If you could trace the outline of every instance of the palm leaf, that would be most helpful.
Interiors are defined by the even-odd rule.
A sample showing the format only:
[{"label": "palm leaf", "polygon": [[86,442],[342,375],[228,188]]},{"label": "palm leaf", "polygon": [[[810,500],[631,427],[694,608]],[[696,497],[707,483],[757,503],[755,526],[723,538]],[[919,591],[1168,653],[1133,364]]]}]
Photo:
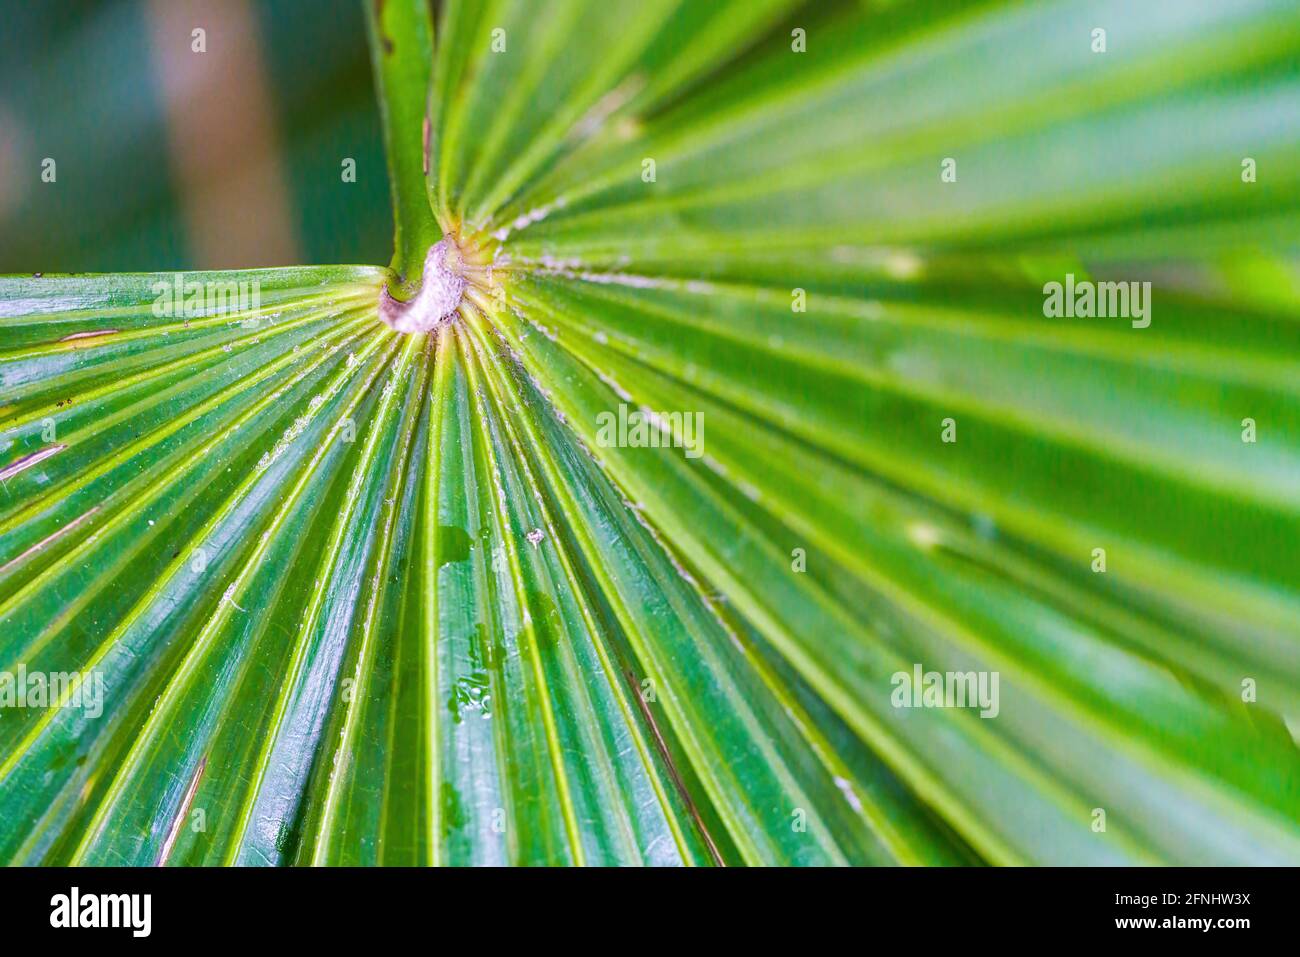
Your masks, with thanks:
[{"label": "palm leaf", "polygon": [[[435,25],[417,0],[367,5],[399,229],[392,267],[314,267],[186,275],[196,283],[258,283],[256,306],[155,313],[171,274],[0,277],[0,670],[102,676],[103,714],[76,707],[0,708],[0,859],[17,863],[795,863],[1227,863],[1300,861],[1300,765],[1292,728],[1299,703],[1300,314],[1297,279],[1300,17],[1286,0],[1152,4],[653,2],[572,0],[445,3]],[[1065,276],[1152,281],[1152,323],[1043,317],[1043,284]],[[917,667],[1000,676],[997,716],[966,708],[896,708],[894,676]],[[458,313],[425,334],[401,335],[381,321],[381,309],[421,309],[427,248],[443,235],[467,284]],[[609,443],[601,428],[624,409],[663,413],[656,447]]]}]

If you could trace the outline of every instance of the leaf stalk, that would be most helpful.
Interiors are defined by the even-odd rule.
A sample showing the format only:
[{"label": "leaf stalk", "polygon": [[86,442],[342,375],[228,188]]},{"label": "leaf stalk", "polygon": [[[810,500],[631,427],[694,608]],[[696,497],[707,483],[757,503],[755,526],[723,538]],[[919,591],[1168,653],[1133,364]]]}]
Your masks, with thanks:
[{"label": "leaf stalk", "polygon": [[433,62],[433,27],[428,0],[363,0],[390,180],[395,229],[393,258],[390,267],[397,277],[388,287],[395,300],[407,300],[419,291],[427,251],[443,236],[428,199],[424,175],[429,134],[426,102]]}]

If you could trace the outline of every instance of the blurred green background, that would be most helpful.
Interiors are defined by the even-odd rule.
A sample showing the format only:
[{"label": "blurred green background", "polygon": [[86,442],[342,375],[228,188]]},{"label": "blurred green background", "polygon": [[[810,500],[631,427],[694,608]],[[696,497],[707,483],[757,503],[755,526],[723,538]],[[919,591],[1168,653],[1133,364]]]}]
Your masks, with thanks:
[{"label": "blurred green background", "polygon": [[[0,0],[0,251],[0,272],[129,271],[236,267],[298,263],[385,263],[391,254],[391,213],[361,7],[352,0]],[[342,163],[348,157],[356,160],[356,183],[343,182]],[[55,159],[55,183],[41,182],[42,160]],[[194,52],[192,29],[204,29],[205,53]]]}]

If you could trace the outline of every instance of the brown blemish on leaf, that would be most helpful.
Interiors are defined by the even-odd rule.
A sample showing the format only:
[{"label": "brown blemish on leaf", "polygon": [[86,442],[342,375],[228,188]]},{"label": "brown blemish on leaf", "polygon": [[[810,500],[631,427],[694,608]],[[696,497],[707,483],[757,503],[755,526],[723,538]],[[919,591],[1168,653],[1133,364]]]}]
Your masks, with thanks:
[{"label": "brown blemish on leaf", "polygon": [[430,119],[427,114],[423,117],[422,134],[422,171],[427,176],[429,169],[429,161],[431,129]]},{"label": "brown blemish on leaf", "polygon": [[705,842],[712,857],[717,865],[726,866],[718,849],[703,820],[701,815],[684,782],[669,751],[666,743],[645,700],[642,696],[634,674],[630,671],[624,671],[625,676],[631,688],[632,696],[637,703],[654,736],[656,745],[676,787],[682,799],[687,806],[698,829]]},{"label": "brown blemish on leaf", "polygon": [[0,481],[6,480],[37,464],[47,458],[67,448],[66,444],[57,444],[26,455],[0,470]]},{"label": "brown blemish on leaf", "polygon": [[98,330],[74,333],[61,338],[58,342],[64,342],[81,339],[100,337],[117,333],[120,330],[114,329],[104,329]]},{"label": "brown blemish on leaf", "polygon": [[75,529],[99,510],[100,506],[96,505],[80,516],[34,545],[21,554],[0,567],[0,575],[4,574],[61,537]]},{"label": "brown blemish on leaf", "polygon": [[182,804],[169,829],[168,834],[155,865],[160,867],[165,864],[171,853],[182,826],[191,806],[197,791],[200,780],[206,768],[207,756],[205,755],[201,760],[189,784]]}]

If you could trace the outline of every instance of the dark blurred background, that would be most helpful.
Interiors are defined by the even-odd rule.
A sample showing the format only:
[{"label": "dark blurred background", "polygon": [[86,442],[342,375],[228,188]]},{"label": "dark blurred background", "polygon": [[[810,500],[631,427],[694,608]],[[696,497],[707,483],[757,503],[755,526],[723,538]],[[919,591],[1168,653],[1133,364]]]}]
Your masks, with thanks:
[{"label": "dark blurred background", "polygon": [[[361,5],[352,0],[0,0],[0,273],[118,271],[251,267],[304,263],[387,263],[391,253],[391,213]],[[355,159],[356,182],[343,182],[343,162]],[[54,159],[54,182],[41,181],[46,158]]]}]

